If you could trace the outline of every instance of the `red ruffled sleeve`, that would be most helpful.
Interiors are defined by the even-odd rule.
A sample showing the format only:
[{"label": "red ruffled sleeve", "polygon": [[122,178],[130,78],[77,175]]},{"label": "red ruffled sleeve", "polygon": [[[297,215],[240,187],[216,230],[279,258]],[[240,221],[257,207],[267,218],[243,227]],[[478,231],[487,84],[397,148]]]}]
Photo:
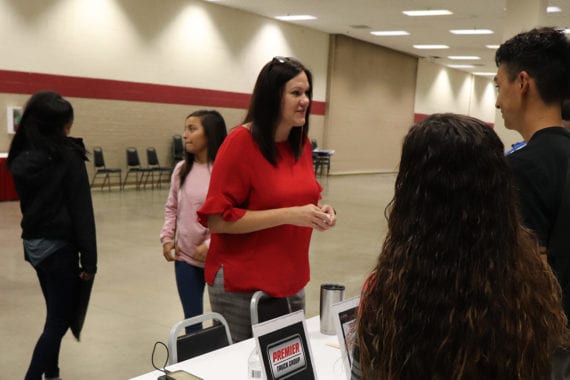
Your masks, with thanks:
[{"label": "red ruffled sleeve", "polygon": [[220,214],[225,221],[235,221],[241,218],[246,212],[251,180],[251,169],[247,164],[249,154],[252,148],[252,141],[249,130],[243,127],[236,127],[228,136],[219,150],[213,167],[208,194],[204,203],[197,213],[199,222],[206,227],[208,216]]}]

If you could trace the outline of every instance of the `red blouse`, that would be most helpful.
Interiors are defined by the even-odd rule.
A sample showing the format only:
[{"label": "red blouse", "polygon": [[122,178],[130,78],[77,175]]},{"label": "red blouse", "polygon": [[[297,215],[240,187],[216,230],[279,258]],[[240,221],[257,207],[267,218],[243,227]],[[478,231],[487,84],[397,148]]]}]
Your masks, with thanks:
[{"label": "red blouse", "polygon": [[[199,221],[206,226],[208,215],[221,214],[225,221],[235,221],[242,217],[247,210],[264,210],[318,203],[322,188],[316,180],[313,169],[311,145],[307,138],[301,157],[296,162],[287,142],[277,144],[279,156],[276,167],[267,161],[255,143],[249,130],[241,126],[234,129],[228,136],[219,150],[211,176],[210,186],[205,202],[198,212]],[[308,252],[312,228],[289,225],[279,226],[245,234],[212,233],[205,268],[206,281],[211,285],[220,266],[224,267],[224,285],[226,290],[247,292],[262,290],[275,297],[291,296],[301,290],[310,281]]]}]

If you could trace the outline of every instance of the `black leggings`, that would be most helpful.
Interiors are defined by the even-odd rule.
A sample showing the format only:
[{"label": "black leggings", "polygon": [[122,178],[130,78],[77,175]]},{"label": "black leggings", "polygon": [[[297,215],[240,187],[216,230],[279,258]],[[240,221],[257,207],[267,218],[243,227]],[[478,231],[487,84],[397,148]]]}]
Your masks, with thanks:
[{"label": "black leggings", "polygon": [[70,325],[78,294],[79,274],[79,261],[78,254],[71,246],[66,246],[55,252],[42,261],[35,268],[46,303],[47,313],[44,329],[36,344],[28,370],[25,377],[26,380],[40,380],[44,372],[47,377],[59,377],[59,369],[58,364],[60,348],[62,339]]}]

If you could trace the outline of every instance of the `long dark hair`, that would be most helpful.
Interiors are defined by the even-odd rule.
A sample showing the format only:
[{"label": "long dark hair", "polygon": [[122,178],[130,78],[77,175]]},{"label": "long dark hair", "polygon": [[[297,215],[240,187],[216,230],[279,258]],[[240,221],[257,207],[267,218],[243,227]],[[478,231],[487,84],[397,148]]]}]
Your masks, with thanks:
[{"label": "long dark hair", "polygon": [[309,118],[312,100],[312,74],[304,65],[294,58],[282,57],[275,57],[263,67],[258,76],[251,99],[248,111],[243,123],[251,123],[252,137],[266,159],[275,166],[277,162],[278,151],[274,140],[278,122],[281,112],[281,103],[285,86],[287,82],[302,72],[306,74],[309,84],[309,92],[308,96],[311,101],[307,109],[305,123],[301,128],[292,128],[288,138],[289,145],[296,158],[300,157],[308,135],[309,125]]},{"label": "long dark hair", "polygon": [[[226,125],[224,119],[218,111],[214,110],[197,110],[186,117],[186,120],[191,117],[199,117],[203,127],[205,136],[207,141],[207,153],[208,163],[213,163],[216,157],[219,148],[227,135]],[[191,170],[195,159],[195,154],[185,151],[184,160],[185,161],[179,173],[180,182],[180,186],[183,185],[187,176]]]},{"label": "long dark hair", "polygon": [[561,290],[550,268],[541,261],[536,240],[521,224],[511,172],[503,154],[503,145],[492,128],[475,118],[451,114],[435,114],[412,127],[404,141],[394,197],[389,207],[388,233],[376,266],[363,291],[358,327],[360,359],[365,379],[403,380],[408,379],[550,379],[551,355],[556,348],[568,342],[567,320],[561,305]]},{"label": "long dark hair", "polygon": [[74,116],[74,111],[72,105],[58,93],[47,90],[38,92],[32,95],[25,105],[23,114],[16,133],[11,142],[7,163],[9,168],[14,159],[23,151],[27,149],[40,150],[45,152],[53,158],[57,159],[61,158],[61,153],[65,147],[71,148],[80,151],[84,157],[86,152],[83,147],[78,144],[72,139],[66,137],[64,127],[73,122]]}]

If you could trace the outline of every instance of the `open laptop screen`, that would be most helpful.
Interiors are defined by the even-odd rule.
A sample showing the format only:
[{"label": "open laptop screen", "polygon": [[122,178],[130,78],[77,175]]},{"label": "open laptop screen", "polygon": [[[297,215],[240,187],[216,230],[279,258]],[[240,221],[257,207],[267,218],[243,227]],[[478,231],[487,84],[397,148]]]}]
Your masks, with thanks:
[{"label": "open laptop screen", "polygon": [[350,378],[350,372],[351,368],[354,339],[356,332],[356,321],[360,299],[360,295],[334,304],[332,306],[336,328],[337,335],[341,351],[343,362],[348,378]]}]

